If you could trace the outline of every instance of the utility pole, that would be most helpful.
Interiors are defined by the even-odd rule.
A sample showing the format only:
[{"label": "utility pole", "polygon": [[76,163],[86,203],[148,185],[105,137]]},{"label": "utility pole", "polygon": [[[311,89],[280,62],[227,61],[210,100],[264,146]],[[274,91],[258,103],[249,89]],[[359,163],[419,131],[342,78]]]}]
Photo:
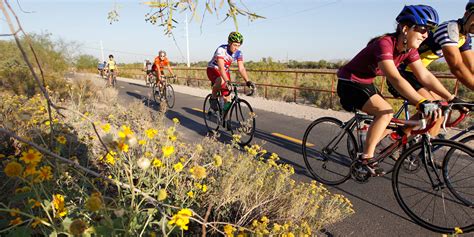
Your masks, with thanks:
[{"label": "utility pole", "polygon": [[186,15],[186,21],[185,19],[186,23],[185,25],[186,27],[186,38],[187,54],[187,66],[189,69],[190,65],[190,61],[189,48],[189,40],[188,25],[188,21],[187,12]]},{"label": "utility pole", "polygon": [[101,50],[102,62],[105,61],[104,54],[103,43],[101,39],[100,41],[100,46]]}]

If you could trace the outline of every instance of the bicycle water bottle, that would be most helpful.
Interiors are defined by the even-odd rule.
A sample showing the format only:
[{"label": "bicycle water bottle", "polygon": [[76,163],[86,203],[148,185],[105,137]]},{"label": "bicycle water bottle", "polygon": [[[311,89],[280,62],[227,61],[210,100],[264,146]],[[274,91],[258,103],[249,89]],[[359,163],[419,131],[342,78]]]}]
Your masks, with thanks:
[{"label": "bicycle water bottle", "polygon": [[359,128],[358,132],[360,141],[360,146],[362,152],[365,146],[366,140],[367,135],[368,127],[367,125],[363,125],[363,126]]}]

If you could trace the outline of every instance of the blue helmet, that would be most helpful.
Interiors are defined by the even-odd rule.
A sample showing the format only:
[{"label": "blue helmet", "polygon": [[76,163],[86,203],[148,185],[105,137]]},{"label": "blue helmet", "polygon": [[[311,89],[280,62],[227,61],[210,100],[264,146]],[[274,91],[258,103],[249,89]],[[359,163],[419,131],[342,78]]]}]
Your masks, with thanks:
[{"label": "blue helmet", "polygon": [[465,10],[469,12],[473,11],[474,9],[474,0],[469,0],[467,4],[466,5]]},{"label": "blue helmet", "polygon": [[410,22],[417,25],[424,25],[432,27],[436,27],[439,23],[439,18],[438,14],[436,10],[430,6],[424,5],[409,5],[404,7],[395,20],[399,23],[404,22]]}]

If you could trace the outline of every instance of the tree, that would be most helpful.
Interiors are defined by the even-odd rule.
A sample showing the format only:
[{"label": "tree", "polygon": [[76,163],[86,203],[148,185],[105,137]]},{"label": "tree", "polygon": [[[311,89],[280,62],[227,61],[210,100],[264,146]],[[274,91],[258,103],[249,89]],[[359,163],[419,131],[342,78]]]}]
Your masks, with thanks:
[{"label": "tree", "polygon": [[[178,22],[175,17],[175,13],[178,12],[189,11],[192,15],[191,20],[198,17],[198,0],[156,0],[152,1],[148,1],[143,3],[149,6],[151,10],[149,13],[145,14],[145,20],[153,25],[157,25],[163,27],[166,35],[171,35],[173,30]],[[241,15],[246,17],[251,21],[264,17],[251,12],[245,6],[241,0],[240,3],[242,7],[238,5],[232,0],[222,0],[218,3],[214,0],[206,0],[202,17],[201,24],[202,24],[204,17],[206,13],[219,15],[219,11],[226,10],[224,21],[230,18],[233,19],[236,30],[238,31],[237,16]],[[117,6],[115,4],[113,8],[108,14],[108,19],[111,24],[119,20],[119,15]],[[224,5],[227,6],[224,10]]]},{"label": "tree", "polygon": [[97,67],[97,64],[99,60],[95,57],[91,55],[81,55],[77,57],[75,65],[77,69],[88,69]]}]

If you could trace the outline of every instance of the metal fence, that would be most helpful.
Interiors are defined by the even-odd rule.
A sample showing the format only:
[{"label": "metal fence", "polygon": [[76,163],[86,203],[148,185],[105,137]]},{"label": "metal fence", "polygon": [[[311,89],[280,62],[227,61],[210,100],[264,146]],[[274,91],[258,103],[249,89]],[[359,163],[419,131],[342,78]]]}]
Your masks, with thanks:
[{"label": "metal fence", "polygon": [[[246,69],[250,76],[252,74],[251,79],[256,78],[264,78],[256,81],[257,88],[263,91],[263,97],[268,99],[268,90],[271,88],[276,88],[290,90],[292,91],[292,102],[298,102],[298,96],[303,91],[326,93],[330,95],[331,105],[334,98],[337,98],[336,88],[338,79],[336,74],[337,70],[305,70],[301,69],[289,70],[258,70]],[[183,68],[178,67],[173,69],[178,77],[178,83],[187,85],[200,86],[210,86],[209,81],[206,76],[206,68],[202,67]],[[330,77],[330,83],[326,83],[328,87],[324,88],[304,87],[300,86],[303,77],[308,75],[325,75]],[[292,78],[291,84],[284,85],[271,83],[267,83],[267,81],[272,81],[271,78],[266,78],[271,73],[287,74],[286,78]],[[453,75],[447,74],[440,74],[438,73],[434,75],[441,80],[456,80],[454,87],[452,89],[452,93],[457,94],[459,87],[459,83]],[[383,93],[387,91],[385,84],[385,77],[380,77],[378,85],[379,90]],[[141,69],[131,68],[133,69],[121,69],[124,70],[132,70],[141,72],[137,76],[143,77],[144,75]],[[201,77],[190,76],[191,72],[197,72],[195,74],[205,75]],[[231,69],[233,75],[238,74],[237,69]],[[395,99],[390,95],[385,93],[386,97],[387,98]],[[326,79],[317,79],[320,80],[328,80]]]}]

